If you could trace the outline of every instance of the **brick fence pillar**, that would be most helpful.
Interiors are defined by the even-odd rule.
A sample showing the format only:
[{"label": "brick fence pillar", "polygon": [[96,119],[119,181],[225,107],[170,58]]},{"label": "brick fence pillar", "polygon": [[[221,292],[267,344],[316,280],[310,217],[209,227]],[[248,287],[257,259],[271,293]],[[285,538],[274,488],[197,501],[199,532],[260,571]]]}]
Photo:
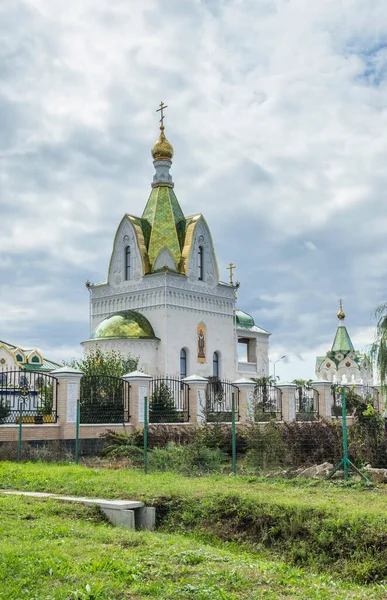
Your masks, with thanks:
[{"label": "brick fence pillar", "polygon": [[195,374],[181,380],[190,386],[190,391],[189,397],[190,405],[189,410],[190,416],[190,422],[192,423],[204,421],[205,417],[206,399],[206,388],[208,383],[208,379]]},{"label": "brick fence pillar", "polygon": [[122,379],[130,383],[130,416],[131,414],[130,423],[136,428],[144,426],[144,400],[146,396],[148,400],[148,420],[149,418],[150,382],[152,376],[139,371],[134,371],[123,376]]},{"label": "brick fence pillar", "polygon": [[239,422],[244,422],[253,420],[253,399],[255,384],[251,379],[242,378],[233,382],[233,385],[236,385],[239,389]]},{"label": "brick fence pillar", "polygon": [[58,379],[57,415],[58,424],[60,425],[60,438],[65,439],[75,439],[76,411],[77,402],[80,398],[80,382],[84,372],[65,366],[51,372],[50,374]]}]

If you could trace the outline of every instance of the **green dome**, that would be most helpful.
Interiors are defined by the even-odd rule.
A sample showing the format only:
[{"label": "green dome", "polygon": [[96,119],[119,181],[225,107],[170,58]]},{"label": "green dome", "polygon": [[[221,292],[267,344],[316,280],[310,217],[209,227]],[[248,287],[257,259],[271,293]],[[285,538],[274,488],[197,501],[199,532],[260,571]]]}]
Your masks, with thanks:
[{"label": "green dome", "polygon": [[127,311],[117,312],[104,319],[96,328],[91,337],[92,339],[111,338],[147,339],[155,339],[155,336],[153,328],[148,319],[139,313],[134,311],[129,310]]},{"label": "green dome", "polygon": [[255,325],[254,319],[248,314],[238,309],[236,311],[236,326],[237,328],[248,329],[252,329]]}]

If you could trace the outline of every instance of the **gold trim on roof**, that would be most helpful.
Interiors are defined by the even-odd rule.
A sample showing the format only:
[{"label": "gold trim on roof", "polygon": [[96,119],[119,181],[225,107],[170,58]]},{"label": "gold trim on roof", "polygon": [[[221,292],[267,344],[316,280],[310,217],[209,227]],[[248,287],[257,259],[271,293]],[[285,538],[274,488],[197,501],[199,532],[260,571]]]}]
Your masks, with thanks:
[{"label": "gold trim on roof", "polygon": [[220,280],[219,273],[219,269],[211,232],[205,219],[202,214],[198,214],[193,216],[186,219],[186,221],[192,220],[191,221],[187,228],[182,254],[181,263],[181,271],[186,275],[188,275],[188,260],[192,250],[193,246],[194,232],[197,225],[200,221],[203,221],[208,231],[212,251],[215,261],[217,284]]}]

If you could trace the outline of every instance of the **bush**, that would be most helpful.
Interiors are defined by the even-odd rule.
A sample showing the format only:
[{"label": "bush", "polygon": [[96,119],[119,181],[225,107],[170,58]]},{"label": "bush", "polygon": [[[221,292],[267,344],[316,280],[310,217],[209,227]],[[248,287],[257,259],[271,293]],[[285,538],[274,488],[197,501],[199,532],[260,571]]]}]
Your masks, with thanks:
[{"label": "bush", "polygon": [[178,445],[170,441],[164,448],[155,448],[149,452],[148,463],[150,468],[162,471],[175,471],[185,475],[198,475],[208,473],[221,472],[223,466],[226,458],[225,454],[219,448],[210,448],[197,444],[188,444],[184,446]]},{"label": "bush", "polygon": [[10,415],[10,408],[6,401],[2,399],[0,399],[0,424],[4,423],[9,415]]},{"label": "bush", "polygon": [[285,449],[281,434],[280,428],[275,421],[271,421],[263,426],[253,422],[251,426],[246,432],[248,450],[246,456],[244,463],[244,467],[249,471],[255,472],[283,465],[284,459],[284,453]]}]

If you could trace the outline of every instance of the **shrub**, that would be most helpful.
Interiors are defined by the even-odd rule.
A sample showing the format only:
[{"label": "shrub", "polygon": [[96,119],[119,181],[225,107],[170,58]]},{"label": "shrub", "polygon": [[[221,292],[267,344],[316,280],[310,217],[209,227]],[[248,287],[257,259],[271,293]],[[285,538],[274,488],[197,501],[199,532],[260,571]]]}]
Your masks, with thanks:
[{"label": "shrub", "polygon": [[181,412],[177,411],[173,392],[165,382],[160,382],[154,390],[150,398],[149,408],[150,416],[150,421],[158,423],[177,423],[183,421],[183,416]]},{"label": "shrub", "polygon": [[5,422],[7,418],[10,414],[10,408],[6,401],[2,399],[0,399],[0,424]]},{"label": "shrub", "polygon": [[167,471],[176,471],[185,475],[197,475],[205,473],[221,472],[226,456],[219,448],[210,448],[197,444],[188,444],[184,446],[180,446],[170,441],[164,448],[155,448],[150,451],[148,461],[149,467],[156,470]]}]

